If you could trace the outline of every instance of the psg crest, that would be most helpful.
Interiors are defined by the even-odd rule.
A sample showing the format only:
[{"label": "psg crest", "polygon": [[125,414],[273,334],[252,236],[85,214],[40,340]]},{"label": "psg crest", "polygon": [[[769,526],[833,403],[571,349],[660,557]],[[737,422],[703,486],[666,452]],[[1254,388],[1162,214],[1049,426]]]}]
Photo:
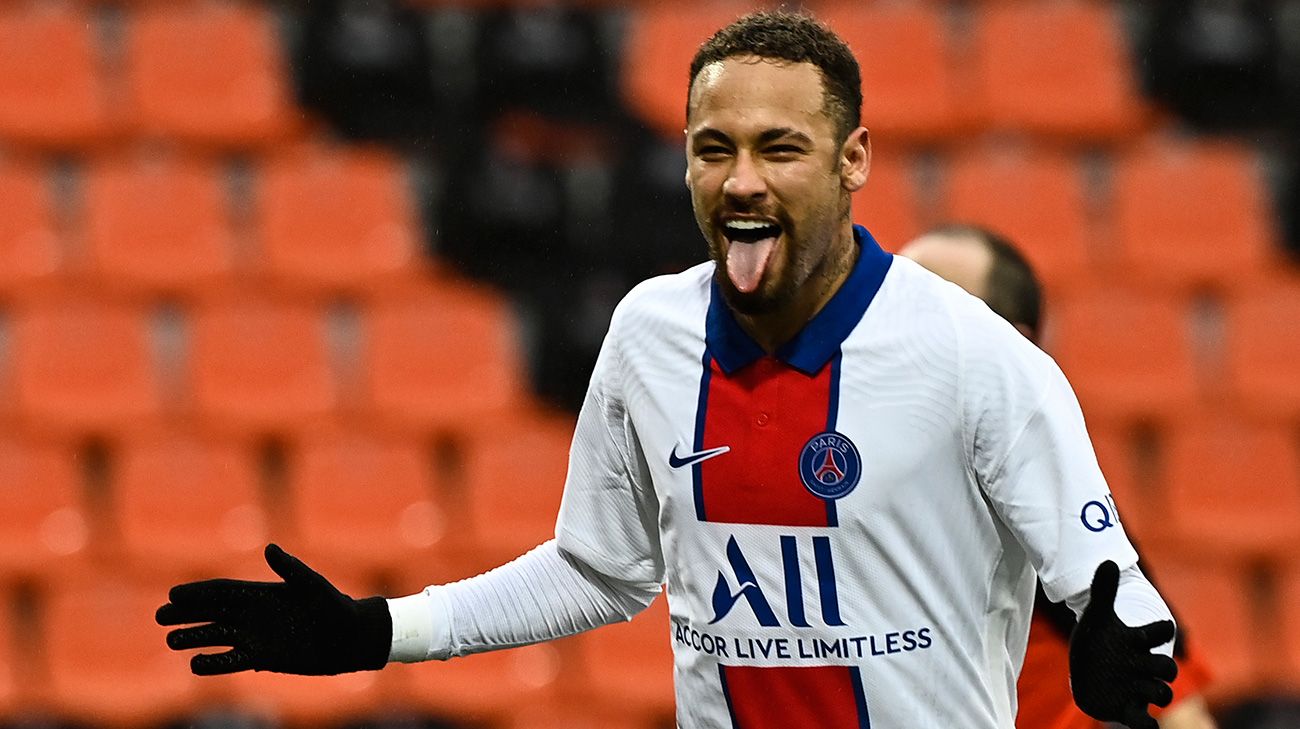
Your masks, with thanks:
[{"label": "psg crest", "polygon": [[800,453],[799,470],[801,481],[812,494],[825,499],[838,499],[850,494],[861,478],[861,457],[855,445],[840,433],[829,431],[816,435],[807,442]]}]

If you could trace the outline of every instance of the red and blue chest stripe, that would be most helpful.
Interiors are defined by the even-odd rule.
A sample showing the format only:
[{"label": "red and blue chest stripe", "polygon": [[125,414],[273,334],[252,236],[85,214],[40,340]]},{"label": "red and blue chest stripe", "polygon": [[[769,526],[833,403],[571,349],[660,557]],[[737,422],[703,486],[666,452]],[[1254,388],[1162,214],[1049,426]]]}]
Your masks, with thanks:
[{"label": "red and blue chest stripe", "polygon": [[[854,268],[838,292],[790,343],[768,355],[742,330],[714,285],[706,323],[706,348],[702,361],[693,446],[697,453],[724,446],[731,449],[722,456],[704,459],[691,465],[696,519],[701,521],[798,527],[838,527],[836,500],[816,495],[800,477],[800,457],[812,437],[836,430],[840,407],[841,345],[859,323],[889,270],[893,257],[881,249],[863,227],[853,229],[861,251]],[[734,729],[810,729],[828,727],[863,729],[871,726],[859,668],[846,666],[760,667],[719,664],[719,677]]]}]

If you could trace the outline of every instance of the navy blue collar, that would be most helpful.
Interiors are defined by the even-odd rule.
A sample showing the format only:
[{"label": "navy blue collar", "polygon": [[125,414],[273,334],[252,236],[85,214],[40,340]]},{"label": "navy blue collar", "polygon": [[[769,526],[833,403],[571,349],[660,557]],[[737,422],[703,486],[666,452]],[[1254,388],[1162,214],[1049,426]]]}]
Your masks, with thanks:
[{"label": "navy blue collar", "polygon": [[[861,250],[854,267],[839,289],[826,304],[791,340],[780,347],[774,354],[777,359],[809,375],[815,374],[835,355],[842,343],[856,326],[872,301],[893,261],[893,255],[884,251],[864,227],[855,225],[853,229],[855,241]],[[766,353],[739,325],[714,280],[706,321],[706,348],[725,373],[729,375],[763,357]]]}]

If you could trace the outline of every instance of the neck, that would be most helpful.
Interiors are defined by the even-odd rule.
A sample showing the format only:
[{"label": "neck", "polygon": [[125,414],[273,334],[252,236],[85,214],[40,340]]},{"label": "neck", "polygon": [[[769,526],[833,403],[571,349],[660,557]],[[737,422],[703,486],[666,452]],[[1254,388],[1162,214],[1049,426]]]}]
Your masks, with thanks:
[{"label": "neck", "polygon": [[840,288],[852,270],[859,254],[859,247],[855,242],[851,223],[847,223],[837,231],[836,240],[827,254],[812,272],[790,304],[776,311],[759,315],[747,315],[733,311],[738,323],[769,355],[794,337],[810,320],[815,317]]}]

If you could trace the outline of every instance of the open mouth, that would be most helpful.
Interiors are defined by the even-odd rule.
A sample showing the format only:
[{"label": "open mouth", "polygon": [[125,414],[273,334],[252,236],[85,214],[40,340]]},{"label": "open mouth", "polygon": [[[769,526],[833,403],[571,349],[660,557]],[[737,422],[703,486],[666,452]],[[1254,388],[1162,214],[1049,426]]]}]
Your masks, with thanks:
[{"label": "open mouth", "polygon": [[747,243],[753,243],[764,239],[778,237],[781,232],[781,227],[773,222],[754,220],[729,220],[724,223],[725,236],[732,242]]},{"label": "open mouth", "polygon": [[726,258],[726,271],[736,291],[747,294],[757,291],[763,280],[782,230],[779,225],[769,221],[757,220],[732,219],[724,222],[723,229],[729,243]]}]

